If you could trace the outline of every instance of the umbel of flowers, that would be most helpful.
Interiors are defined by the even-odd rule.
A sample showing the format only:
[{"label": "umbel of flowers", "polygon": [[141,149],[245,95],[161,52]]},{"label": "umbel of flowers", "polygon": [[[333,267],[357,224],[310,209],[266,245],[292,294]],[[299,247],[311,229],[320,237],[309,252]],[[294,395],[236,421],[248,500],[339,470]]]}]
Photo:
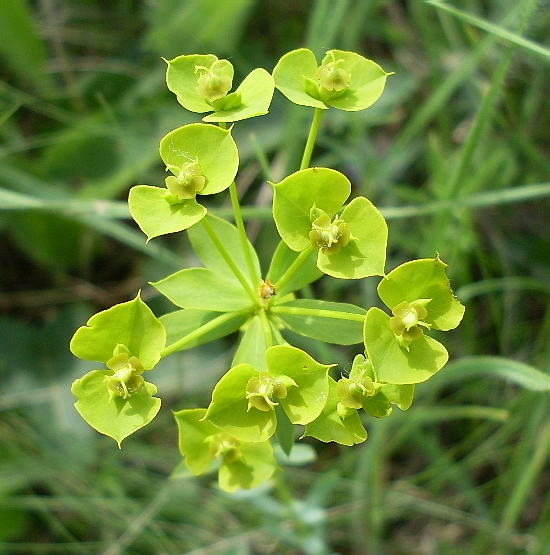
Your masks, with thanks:
[{"label": "umbel of flowers", "polygon": [[[446,264],[437,257],[407,262],[386,274],[387,224],[369,198],[353,197],[349,178],[334,169],[308,166],[323,113],[332,108],[351,112],[369,108],[382,94],[388,74],[377,64],[353,52],[330,50],[319,63],[312,52],[302,47],[283,56],[271,74],[260,68],[254,70],[233,90],[234,69],[230,62],[211,55],[183,55],[167,62],[167,85],[184,109],[203,115],[203,123],[192,123],[171,131],[160,141],[160,156],[168,173],[163,186],[135,185],[128,194],[131,215],[149,239],[184,230],[202,266],[182,269],[150,285],[174,304],[174,310],[157,318],[137,293],[135,298],[92,316],[74,335],[70,347],[75,356],[102,364],[72,384],[77,410],[90,425],[118,443],[153,420],[161,406],[156,386],[148,381],[151,369],[162,373],[161,359],[239,331],[239,340],[226,373],[220,377],[205,408],[188,407],[174,413],[179,431],[179,446],[186,468],[195,475],[217,470],[220,487],[228,492],[255,487],[269,480],[278,467],[273,443],[289,455],[297,437],[306,436],[350,446],[367,440],[366,419],[388,417],[395,407],[407,411],[413,401],[416,384],[426,381],[446,364],[449,355],[443,345],[430,336],[433,330],[446,331],[457,327],[465,309],[454,297],[446,275]],[[295,104],[315,109],[300,168],[272,186],[274,194],[272,212],[281,239],[267,268],[262,268],[256,251],[247,237],[235,182],[239,164],[239,151],[228,124],[267,114],[275,88]],[[325,275],[347,280],[379,276],[378,293],[387,310],[301,297],[300,290]],[[287,330],[329,344],[360,346],[348,374],[292,345]],[[229,190],[235,224],[208,212],[207,198]]]}]

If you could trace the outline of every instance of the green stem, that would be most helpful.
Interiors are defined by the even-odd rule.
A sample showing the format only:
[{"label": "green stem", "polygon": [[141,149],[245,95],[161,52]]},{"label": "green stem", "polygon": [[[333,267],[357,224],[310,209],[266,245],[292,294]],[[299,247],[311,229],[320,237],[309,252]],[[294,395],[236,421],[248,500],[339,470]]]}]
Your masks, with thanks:
[{"label": "green stem", "polygon": [[260,298],[258,294],[251,286],[242,272],[233,260],[230,254],[225,247],[206,217],[201,220],[202,224],[212,241],[229,267],[241,284],[253,302],[255,306],[261,306]]},{"label": "green stem", "polygon": [[310,245],[300,253],[294,261],[274,285],[276,291],[280,291],[287,283],[302,265],[310,254],[315,248],[311,245]]},{"label": "green stem", "polygon": [[241,244],[241,247],[244,253],[249,275],[256,284],[259,285],[261,281],[261,277],[256,270],[249,245],[248,237],[246,231],[238,197],[238,193],[235,182],[230,185],[229,189],[235,220]]},{"label": "green stem", "polygon": [[325,110],[319,108],[315,108],[315,111],[308,137],[304,151],[303,156],[300,167],[300,170],[306,169],[309,165],[312,153],[320,126]]},{"label": "green stem", "polygon": [[183,348],[190,343],[198,339],[207,333],[222,325],[237,316],[246,314],[251,311],[247,308],[246,310],[224,313],[203,325],[179,339],[179,340],[168,346],[161,352],[161,358],[169,355]]},{"label": "green stem", "polygon": [[366,314],[354,313],[321,309],[314,309],[299,307],[291,307],[279,305],[275,305],[270,308],[270,312],[281,314],[291,314],[305,316],[309,316],[325,318],[329,318],[349,321],[364,322]]}]

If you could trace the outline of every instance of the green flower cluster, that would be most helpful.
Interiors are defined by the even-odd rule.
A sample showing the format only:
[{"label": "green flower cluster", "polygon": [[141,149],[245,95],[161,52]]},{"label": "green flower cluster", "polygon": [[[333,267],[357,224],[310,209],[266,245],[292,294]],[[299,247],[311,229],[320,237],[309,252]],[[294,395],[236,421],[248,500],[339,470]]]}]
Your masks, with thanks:
[{"label": "green flower cluster", "polygon": [[[152,420],[161,408],[156,386],[144,378],[166,356],[239,332],[240,336],[231,364],[214,388],[209,407],[179,410],[175,415],[179,430],[179,446],[186,468],[196,476],[217,468],[220,487],[227,491],[255,487],[270,479],[278,466],[272,443],[276,442],[288,456],[298,434],[350,446],[366,440],[365,414],[379,419],[390,415],[394,406],[407,411],[413,400],[415,387],[441,369],[448,359],[446,348],[428,334],[433,330],[446,331],[458,326],[465,310],[453,294],[440,258],[410,261],[386,274],[387,224],[379,210],[365,197],[350,198],[353,187],[347,177],[334,169],[308,166],[322,114],[332,108],[351,112],[368,108],[381,96],[388,74],[375,63],[355,53],[331,49],[319,64],[310,50],[300,48],[283,56],[271,74],[260,68],[253,70],[232,93],[234,70],[232,64],[213,55],[184,55],[167,62],[166,83],[184,109],[203,115],[203,123],[191,123],[171,131],[160,141],[160,155],[168,172],[164,187],[137,184],[129,191],[129,211],[148,239],[186,230],[191,245],[203,267],[184,268],[151,285],[177,307],[158,319],[139,297],[94,315],[73,337],[70,348],[77,357],[102,363],[107,367],[93,370],[72,384],[77,410],[92,427],[120,442]],[[300,168],[273,186],[273,219],[281,239],[268,268],[262,270],[258,254],[247,237],[235,182],[239,164],[239,151],[228,124],[267,113],[276,88],[293,103],[316,109]],[[381,276],[377,291],[387,310],[299,297],[299,291],[324,275],[347,280]],[[326,343],[342,345],[362,344],[363,352],[354,358],[350,373],[335,378],[333,364],[321,364],[304,351],[290,344],[288,331]],[[210,214],[200,198],[229,190],[235,224]]]}]

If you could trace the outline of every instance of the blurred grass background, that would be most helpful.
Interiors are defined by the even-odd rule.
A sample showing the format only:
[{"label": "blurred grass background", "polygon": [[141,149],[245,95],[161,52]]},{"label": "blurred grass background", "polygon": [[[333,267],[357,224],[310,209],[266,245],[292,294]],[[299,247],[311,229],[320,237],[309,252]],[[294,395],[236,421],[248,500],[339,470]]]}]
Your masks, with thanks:
[{"label": "blurred grass background", "polygon": [[[544,382],[522,388],[532,367],[550,373],[550,133],[550,4],[543,0],[339,0],[0,0],[0,511],[0,554],[294,554],[421,555],[550,554],[550,403]],[[180,459],[171,409],[207,404],[212,386],[227,368],[232,346],[225,340],[164,360],[154,376],[164,401],[162,412],[151,425],[125,442],[123,450],[85,425],[74,409],[69,384],[94,366],[73,358],[67,347],[73,332],[93,313],[134,297],[138,288],[158,315],[173,309],[146,285],[193,261],[185,237],[167,237],[145,244],[145,237],[130,220],[125,201],[129,187],[138,183],[162,185],[165,173],[158,155],[158,142],[169,130],[198,119],[184,111],[164,86],[165,59],[186,53],[210,53],[229,58],[237,69],[236,82],[256,66],[271,71],[282,54],[305,45],[320,57],[330,48],[354,50],[394,72],[380,101],[368,111],[350,114],[333,110],[325,118],[313,164],[334,166],[351,177],[355,194],[368,196],[384,213],[390,224],[389,270],[407,259],[439,255],[449,266],[450,281],[468,310],[460,328],[444,336],[453,361],[435,378],[421,387],[411,411],[368,423],[368,442],[350,449],[311,442],[318,459],[285,469],[289,491],[266,488],[230,497],[217,491],[211,478],[168,480]],[[269,217],[269,191],[260,161],[265,155],[275,181],[297,168],[312,114],[305,108],[291,106],[277,93],[269,115],[235,126],[242,162],[238,185],[249,208],[249,226],[265,264],[278,240]],[[368,306],[376,303],[376,279],[349,284],[326,277],[307,293]],[[355,350],[324,350],[307,344],[317,358],[348,364]],[[224,213],[225,199],[211,207]]]}]

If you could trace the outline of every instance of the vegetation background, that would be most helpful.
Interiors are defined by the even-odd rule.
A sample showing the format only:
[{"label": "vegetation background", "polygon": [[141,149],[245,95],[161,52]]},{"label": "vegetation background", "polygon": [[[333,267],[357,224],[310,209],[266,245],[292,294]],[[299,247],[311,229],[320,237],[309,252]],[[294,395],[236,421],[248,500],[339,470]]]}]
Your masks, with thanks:
[{"label": "vegetation background", "polygon": [[[550,553],[550,406],[548,392],[525,389],[524,363],[550,373],[550,133],[550,4],[545,0],[329,0],[0,0],[0,503],[0,554],[154,554],[463,555]],[[123,450],[85,425],[74,409],[69,384],[93,367],[72,357],[67,347],[74,330],[95,312],[134,297],[139,288],[158,316],[172,309],[146,284],[194,261],[184,237],[157,238],[149,244],[130,219],[124,198],[134,183],[162,185],[164,176],[157,143],[169,130],[197,119],[183,110],[165,87],[163,61],[185,53],[211,53],[231,59],[240,78],[256,66],[271,71],[282,54],[306,45],[320,57],[330,48],[356,51],[394,72],[380,101],[368,111],[351,114],[330,110],[312,163],[336,167],[352,179],[355,194],[368,196],[383,212],[390,224],[389,270],[407,259],[439,256],[448,263],[452,285],[468,310],[459,329],[445,335],[453,361],[435,378],[421,387],[410,411],[368,423],[369,440],[353,449],[311,442],[317,460],[286,468],[287,490],[265,488],[231,496],[218,492],[211,478],[168,480],[180,460],[171,410],[206,404],[213,384],[228,367],[233,342],[222,341],[166,359],[154,373],[164,401],[162,412],[148,428],[126,440]],[[269,115],[235,126],[242,162],[238,186],[248,205],[249,229],[265,261],[278,240],[269,217],[270,190],[261,167],[264,157],[276,181],[297,168],[312,114],[305,108],[292,106],[277,93]],[[367,307],[375,303],[376,279],[351,283],[325,278],[310,292],[329,300],[345,300]],[[355,351],[309,347],[316,356],[345,369]],[[210,206],[223,214],[224,202]],[[506,369],[517,379],[503,380]]]}]

